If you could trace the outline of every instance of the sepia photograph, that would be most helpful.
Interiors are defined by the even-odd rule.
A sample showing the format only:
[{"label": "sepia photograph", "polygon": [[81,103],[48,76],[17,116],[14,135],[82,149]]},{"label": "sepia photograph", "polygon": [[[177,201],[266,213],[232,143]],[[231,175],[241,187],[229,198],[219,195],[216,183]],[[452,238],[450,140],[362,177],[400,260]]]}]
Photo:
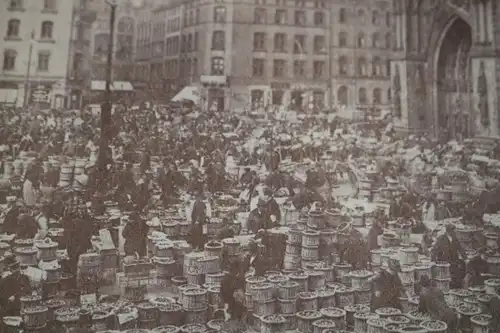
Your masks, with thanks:
[{"label": "sepia photograph", "polygon": [[500,37],[500,0],[0,0],[0,207],[0,333],[500,333]]}]

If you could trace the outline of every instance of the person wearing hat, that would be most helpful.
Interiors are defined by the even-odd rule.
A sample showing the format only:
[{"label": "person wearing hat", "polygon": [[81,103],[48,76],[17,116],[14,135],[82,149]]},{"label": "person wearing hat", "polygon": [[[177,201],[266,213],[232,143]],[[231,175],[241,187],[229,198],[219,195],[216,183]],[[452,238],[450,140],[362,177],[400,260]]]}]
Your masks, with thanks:
[{"label": "person wearing hat", "polygon": [[93,229],[92,221],[83,218],[74,212],[66,216],[62,219],[62,223],[64,231],[64,238],[68,255],[68,269],[69,273],[76,275],[77,271],[77,265],[81,254],[85,253],[92,248],[91,240]]},{"label": "person wearing hat", "polygon": [[448,306],[443,292],[435,286],[427,275],[423,275],[418,282],[420,288],[419,299],[419,304],[418,311],[430,315],[431,319],[445,322],[448,328],[447,333],[456,333],[458,328],[458,319],[454,310]]},{"label": "person wearing hat", "polygon": [[250,212],[247,222],[247,227],[250,232],[256,234],[259,230],[263,229],[267,229],[271,227],[273,223],[270,216],[266,210],[266,203],[263,199],[258,199],[257,207]]},{"label": "person wearing hat", "polygon": [[2,317],[7,316],[19,316],[21,306],[20,297],[22,296],[29,295],[33,292],[28,277],[21,273],[19,262],[17,260],[14,255],[9,255],[4,258],[5,268],[1,275],[0,282],[0,313]]},{"label": "person wearing hat", "polygon": [[8,196],[6,199],[7,203],[7,207],[2,228],[2,232],[9,234],[16,234],[18,226],[18,220],[20,213],[20,208],[18,204],[17,198],[14,196]]},{"label": "person wearing hat", "polygon": [[273,192],[270,188],[266,187],[265,187],[262,192],[262,198],[265,203],[265,210],[269,216],[271,220],[272,224],[272,226],[278,226],[281,220],[281,210],[278,203],[276,201],[273,197]]},{"label": "person wearing hat", "polygon": [[245,277],[241,267],[241,263],[237,260],[233,260],[230,264],[228,274],[225,275],[221,283],[221,297],[224,303],[224,307],[231,320],[242,322],[246,311],[244,304],[244,299]]},{"label": "person wearing hat", "polygon": [[390,307],[402,310],[400,299],[400,297],[406,293],[398,273],[400,270],[399,262],[395,259],[391,258],[387,267],[383,267],[378,276],[373,279],[374,297],[372,303],[374,309],[385,307]]},{"label": "person wearing hat", "polygon": [[210,201],[206,199],[203,190],[197,190],[196,198],[192,204],[189,215],[192,226],[191,227],[191,243],[194,248],[203,251],[205,242],[205,237],[203,233],[203,227],[208,221],[212,217],[211,206]]},{"label": "person wearing hat", "polygon": [[125,240],[124,245],[125,256],[133,256],[137,253],[140,257],[144,257],[146,254],[146,247],[147,241],[148,227],[145,220],[141,217],[138,211],[133,211],[129,217],[129,222],[125,226],[122,232],[122,235]]},{"label": "person wearing hat", "polygon": [[445,226],[445,233],[438,237],[431,251],[431,260],[434,262],[445,262],[450,263],[450,269],[451,281],[450,288],[461,288],[463,279],[465,275],[465,259],[467,258],[464,250],[457,238],[455,228],[456,228],[453,224],[449,223]]},{"label": "person wearing hat", "polygon": [[483,258],[483,256],[486,252],[487,247],[482,247],[477,250],[474,255],[466,264],[466,272],[464,280],[464,288],[466,289],[473,286],[484,285],[484,282],[486,279],[484,274],[489,273],[489,266],[487,262]]}]

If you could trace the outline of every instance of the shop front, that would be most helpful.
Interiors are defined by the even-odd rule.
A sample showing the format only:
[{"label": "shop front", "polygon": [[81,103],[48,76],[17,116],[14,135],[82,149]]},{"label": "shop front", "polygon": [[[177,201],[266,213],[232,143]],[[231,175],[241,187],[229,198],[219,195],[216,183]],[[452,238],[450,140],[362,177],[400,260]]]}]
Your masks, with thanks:
[{"label": "shop front", "polygon": [[214,111],[223,111],[228,107],[228,103],[229,99],[225,97],[229,93],[228,91],[229,85],[227,76],[207,75],[201,75],[200,82],[203,86],[206,93],[201,95],[202,102],[201,104],[207,109]]}]

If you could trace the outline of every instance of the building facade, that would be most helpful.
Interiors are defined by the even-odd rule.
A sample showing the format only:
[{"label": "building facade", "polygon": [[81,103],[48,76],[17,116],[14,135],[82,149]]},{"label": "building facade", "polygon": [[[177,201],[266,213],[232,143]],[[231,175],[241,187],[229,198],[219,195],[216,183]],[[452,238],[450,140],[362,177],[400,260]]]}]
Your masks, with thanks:
[{"label": "building facade", "polygon": [[461,1],[455,0],[436,2],[428,0],[418,1],[407,0],[394,3],[394,57],[391,66],[394,108],[396,124],[403,132],[427,132],[437,137],[450,138],[457,138],[475,135],[486,136],[498,136],[500,132],[500,123],[498,93],[500,86],[500,62],[497,51],[500,44],[500,4],[494,0],[472,1]]},{"label": "building facade", "polygon": [[66,83],[73,16],[73,1],[43,0],[13,0],[0,2],[0,32],[2,39],[0,47],[3,58],[2,69],[0,73],[0,102],[20,107],[34,104],[41,108],[56,107],[64,106],[65,98],[67,94]]},{"label": "building facade", "polygon": [[[137,58],[139,73],[148,73],[144,68],[149,61],[152,82],[158,82],[155,86],[170,90],[179,90],[182,86],[193,85],[200,87],[201,99],[209,106],[215,103],[221,108],[253,108],[264,105],[284,105],[291,108],[320,109],[342,106],[387,107],[390,82],[388,74],[388,60],[391,50],[387,47],[386,39],[391,30],[386,20],[390,13],[390,2],[370,0],[358,1],[337,0],[333,1],[311,0],[304,1],[288,0],[200,0],[178,1],[172,0],[153,11],[152,17],[145,14],[144,25],[150,22],[153,33],[148,37],[151,50],[148,61],[144,51],[148,48],[138,42],[137,54],[144,53],[145,57]],[[172,19],[179,24],[173,32],[168,27]],[[159,51],[163,52],[163,69],[160,63]],[[364,37],[358,43],[358,38],[362,33]],[[363,64],[358,71],[358,62]]]},{"label": "building facade", "polygon": [[331,1],[332,24],[330,25],[332,50],[332,98],[334,106],[340,108],[368,110],[379,110],[387,108],[391,103],[390,70],[390,64],[392,36],[392,3],[388,1],[366,0],[359,1],[349,0]]}]

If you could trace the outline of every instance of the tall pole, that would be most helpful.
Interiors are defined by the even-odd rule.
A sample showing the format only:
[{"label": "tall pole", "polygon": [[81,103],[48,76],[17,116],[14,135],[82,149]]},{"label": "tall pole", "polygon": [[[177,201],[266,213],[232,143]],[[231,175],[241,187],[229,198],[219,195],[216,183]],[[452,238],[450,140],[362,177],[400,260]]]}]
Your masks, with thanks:
[{"label": "tall pole", "polygon": [[26,74],[24,88],[24,95],[23,106],[24,110],[27,107],[28,101],[30,82],[32,56],[33,50],[33,44],[35,36],[35,32],[33,30],[30,37],[30,41],[28,57],[27,71]]},{"label": "tall pole", "polygon": [[114,33],[116,10],[117,5],[114,2],[109,4],[111,8],[110,17],[110,30],[107,57],[106,76],[104,100],[101,106],[100,122],[101,132],[99,146],[98,167],[100,184],[103,186],[108,183],[106,178],[108,173],[107,170],[108,151],[109,143],[112,134],[110,130],[111,119],[112,99],[111,84],[112,86],[112,71],[114,47]]}]

